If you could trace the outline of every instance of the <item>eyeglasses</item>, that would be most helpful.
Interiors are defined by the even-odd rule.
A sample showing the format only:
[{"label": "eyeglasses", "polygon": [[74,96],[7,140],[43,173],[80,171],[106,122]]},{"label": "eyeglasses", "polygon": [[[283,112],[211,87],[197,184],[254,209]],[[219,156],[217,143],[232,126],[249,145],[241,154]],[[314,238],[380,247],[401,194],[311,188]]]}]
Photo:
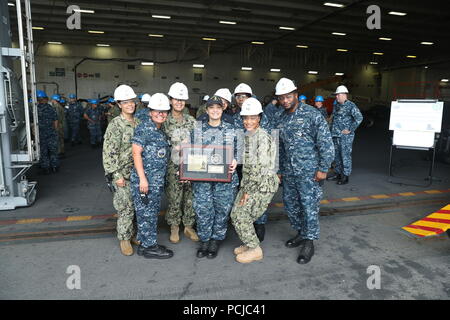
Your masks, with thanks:
[{"label": "eyeglasses", "polygon": [[292,94],[288,94],[290,95],[286,95],[278,96],[278,100],[281,101],[285,100],[286,99],[290,100],[294,98],[294,95]]}]

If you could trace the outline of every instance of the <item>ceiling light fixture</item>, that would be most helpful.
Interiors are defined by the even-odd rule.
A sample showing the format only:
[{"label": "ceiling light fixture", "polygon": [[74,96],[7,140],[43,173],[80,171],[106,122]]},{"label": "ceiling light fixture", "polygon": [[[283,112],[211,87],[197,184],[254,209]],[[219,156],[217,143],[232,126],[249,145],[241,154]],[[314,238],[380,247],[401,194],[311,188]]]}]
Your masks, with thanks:
[{"label": "ceiling light fixture", "polygon": [[242,67],[241,70],[246,71],[251,71],[252,69],[252,67]]},{"label": "ceiling light fixture", "polygon": [[15,6],[15,4],[13,3],[8,2],[8,6]]},{"label": "ceiling light fixture", "polygon": [[408,14],[403,12],[398,12],[392,11],[388,13],[391,15],[401,16],[405,16]]},{"label": "ceiling light fixture", "polygon": [[153,66],[154,64],[154,62],[143,62],[145,61],[141,62],[141,65],[146,66]]},{"label": "ceiling light fixture", "polygon": [[346,49],[337,49],[337,51],[342,52],[348,52],[348,50]]},{"label": "ceiling light fixture", "polygon": [[108,47],[111,45],[107,44],[97,44],[98,47]]},{"label": "ceiling light fixture", "polygon": [[441,82],[449,82],[449,79],[441,79]]},{"label": "ceiling light fixture", "polygon": [[49,41],[48,44],[50,44],[61,45],[62,43],[61,42]]},{"label": "ceiling light fixture", "polygon": [[251,42],[252,44],[263,45],[264,43],[265,42],[258,41],[253,41]]},{"label": "ceiling light fixture", "polygon": [[431,42],[421,42],[422,45],[432,45],[435,43]]},{"label": "ceiling light fixture", "polygon": [[164,35],[158,34],[148,34],[149,37],[157,37],[161,38],[165,36]]},{"label": "ceiling light fixture", "polygon": [[88,30],[88,33],[97,34],[103,34],[106,32],[102,31],[90,30]]},{"label": "ceiling light fixture", "polygon": [[418,57],[413,55],[409,55],[405,57],[409,58],[413,59]]},{"label": "ceiling light fixture", "polygon": [[335,73],[336,76],[342,76],[345,74],[343,73]]},{"label": "ceiling light fixture", "polygon": [[380,52],[373,52],[374,55],[380,55],[381,56],[385,54],[381,52]]},{"label": "ceiling light fixture", "polygon": [[280,26],[279,29],[284,30],[294,31],[296,29],[292,27],[290,27]]},{"label": "ceiling light fixture", "polygon": [[223,24],[236,25],[237,23],[238,22],[228,21],[219,21],[219,23]]},{"label": "ceiling light fixture", "polygon": [[331,34],[341,36],[345,36],[346,34],[347,33],[334,32]]},{"label": "ceiling light fixture", "polygon": [[343,4],[335,3],[327,2],[322,5],[326,6],[335,7],[341,8],[345,6]]},{"label": "ceiling light fixture", "polygon": [[96,11],[92,10],[78,9],[74,9],[74,12],[85,13],[94,14],[95,12]]},{"label": "ceiling light fixture", "polygon": [[379,40],[387,41],[391,41],[392,39],[393,38],[380,37]]},{"label": "ceiling light fixture", "polygon": [[44,30],[44,27],[32,27],[33,30]]},{"label": "ceiling light fixture", "polygon": [[204,68],[204,65],[202,64],[193,64],[193,67],[196,68]]},{"label": "ceiling light fixture", "polygon": [[305,45],[296,45],[297,48],[305,48],[305,49],[309,47]]},{"label": "ceiling light fixture", "polygon": [[280,69],[273,68],[269,70],[271,71],[269,72],[279,72],[282,70]]},{"label": "ceiling light fixture", "polygon": [[218,40],[214,38],[209,38],[206,37],[202,38],[202,40],[209,41],[214,41]]},{"label": "ceiling light fixture", "polygon": [[153,18],[162,19],[171,19],[171,16],[159,15],[152,15]]},{"label": "ceiling light fixture", "polygon": [[319,73],[316,71],[308,71],[309,74],[317,75]]}]

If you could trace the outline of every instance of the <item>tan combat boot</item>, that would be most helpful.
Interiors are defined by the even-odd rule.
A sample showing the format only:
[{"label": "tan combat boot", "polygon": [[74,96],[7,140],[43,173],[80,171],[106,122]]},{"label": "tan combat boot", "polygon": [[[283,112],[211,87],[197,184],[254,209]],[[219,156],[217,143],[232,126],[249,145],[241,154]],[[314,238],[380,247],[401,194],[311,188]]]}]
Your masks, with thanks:
[{"label": "tan combat boot", "polygon": [[121,253],[126,256],[130,256],[133,255],[133,249],[129,240],[120,240],[120,245]]},{"label": "tan combat boot", "polygon": [[193,241],[199,241],[199,237],[198,236],[192,227],[193,226],[185,226],[184,230],[184,234]]},{"label": "tan combat boot", "polygon": [[178,243],[180,241],[179,234],[179,226],[177,225],[172,225],[171,228],[171,232],[169,240],[173,243]]},{"label": "tan combat boot", "polygon": [[234,254],[237,255],[242,253],[248,250],[249,249],[248,246],[244,245],[242,245],[234,249]]},{"label": "tan combat boot", "polygon": [[131,244],[138,245],[142,244],[139,242],[141,241],[138,241],[136,237],[132,237],[131,242]]},{"label": "tan combat boot", "polygon": [[246,251],[236,256],[236,260],[241,263],[249,263],[263,259],[263,254],[262,250],[259,246],[253,249],[250,248]]}]

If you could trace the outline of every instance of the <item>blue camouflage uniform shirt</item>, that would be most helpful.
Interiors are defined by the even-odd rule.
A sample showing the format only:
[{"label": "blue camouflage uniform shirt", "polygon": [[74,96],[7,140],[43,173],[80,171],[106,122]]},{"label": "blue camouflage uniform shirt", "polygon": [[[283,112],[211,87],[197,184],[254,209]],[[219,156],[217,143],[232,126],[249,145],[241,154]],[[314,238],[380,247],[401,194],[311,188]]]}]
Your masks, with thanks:
[{"label": "blue camouflage uniform shirt", "polygon": [[333,110],[332,115],[331,133],[333,137],[342,137],[342,130],[348,129],[352,135],[363,120],[363,116],[357,106],[351,101],[348,100],[343,104],[336,103]]},{"label": "blue camouflage uniform shirt", "polygon": [[276,128],[280,130],[280,173],[285,175],[304,176],[306,177],[314,175],[317,171],[327,172],[334,158],[334,147],[329,129],[327,123],[320,112],[315,108],[306,104],[299,104],[296,110],[292,113],[284,111],[277,113]]},{"label": "blue camouflage uniform shirt", "polygon": [[38,119],[39,133],[40,137],[44,139],[57,134],[53,124],[58,119],[56,111],[50,104],[46,103],[42,103],[37,105]]},{"label": "blue camouflage uniform shirt", "polygon": [[66,118],[68,123],[76,123],[80,122],[82,117],[84,113],[84,110],[80,102],[74,102],[76,103],[71,103],[66,106],[65,108],[66,114]]},{"label": "blue camouflage uniform shirt", "polygon": [[[143,148],[142,157],[145,174],[147,178],[149,186],[156,187],[160,187],[164,186],[168,160],[169,158],[169,143],[167,137],[162,130],[158,129],[153,121],[144,121],[139,124],[135,130],[134,135],[131,141],[132,143],[140,146]],[[139,181],[139,178],[135,169],[134,168],[131,177],[132,181]]]}]

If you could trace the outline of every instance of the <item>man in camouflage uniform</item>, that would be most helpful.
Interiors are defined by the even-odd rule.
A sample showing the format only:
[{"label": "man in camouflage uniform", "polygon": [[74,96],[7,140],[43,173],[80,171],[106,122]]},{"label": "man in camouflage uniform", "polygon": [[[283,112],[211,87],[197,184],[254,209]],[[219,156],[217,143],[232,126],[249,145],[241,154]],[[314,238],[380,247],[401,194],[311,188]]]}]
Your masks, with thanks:
[{"label": "man in camouflage uniform", "polygon": [[73,147],[76,143],[80,144],[81,140],[79,135],[80,125],[81,120],[83,116],[84,110],[80,102],[77,101],[75,94],[69,94],[69,103],[66,109],[66,115],[67,123],[69,127],[70,131],[70,138],[71,144]]},{"label": "man in camouflage uniform", "polygon": [[98,106],[99,101],[96,99],[90,99],[88,101],[90,105],[84,112],[84,117],[88,122],[88,127],[90,134],[90,143],[92,148],[99,147],[102,140],[101,119],[103,112]]},{"label": "man in camouflage uniform", "polygon": [[228,172],[232,174],[231,182],[192,182],[194,195],[194,207],[197,217],[197,229],[198,235],[201,241],[197,254],[198,258],[206,257],[211,259],[217,256],[220,241],[225,239],[230,211],[231,211],[239,181],[235,170],[237,165],[236,156],[237,156],[236,137],[233,125],[221,120],[223,109],[222,101],[220,97],[214,96],[207,101],[207,111],[209,119],[207,122],[198,121],[195,128],[191,134],[191,142],[196,145],[222,145],[232,147],[234,151],[234,158]]},{"label": "man in camouflage uniform", "polygon": [[37,92],[38,104],[37,108],[39,128],[40,150],[40,166],[44,171],[45,175],[51,172],[57,172],[59,166],[58,153],[58,136],[57,132],[58,124],[58,119],[56,111],[48,102],[48,98],[45,92],[38,90]]},{"label": "man in camouflage uniform", "polygon": [[281,105],[285,110],[279,114],[276,120],[276,129],[280,130],[280,172],[282,176],[284,205],[293,228],[298,231],[298,235],[286,242],[286,246],[290,248],[301,246],[297,262],[301,264],[308,263],[314,253],[313,240],[319,239],[319,209],[322,190],[319,182],[325,179],[328,170],[334,157],[334,148],[330,132],[327,123],[319,111],[313,107],[299,102],[297,88],[291,80],[282,77],[276,85],[276,94]]},{"label": "man in camouflage uniform", "polygon": [[138,248],[137,254],[147,258],[165,259],[173,257],[173,252],[164,246],[158,245],[157,240],[157,226],[162,194],[163,194],[170,148],[165,134],[161,131],[161,126],[167,118],[167,114],[170,109],[169,99],[163,93],[155,93],[151,98],[149,103],[150,113],[150,119],[141,123],[135,130],[132,140],[133,145],[132,148],[134,164],[134,168],[131,175],[131,189],[136,211],[138,230],[138,240],[141,244]]},{"label": "man in camouflage uniform", "polygon": [[337,184],[342,185],[348,183],[352,168],[352,146],[356,130],[362,121],[363,117],[357,106],[348,99],[348,89],[344,86],[339,86],[335,93],[337,102],[333,110],[332,115],[331,133],[332,135],[335,148],[335,168]]},{"label": "man in camouflage uniform", "polygon": [[60,157],[64,157],[65,153],[64,140],[64,136],[65,114],[65,109],[61,106],[60,101],[61,97],[56,94],[51,97],[51,103],[52,105],[55,109],[57,114],[58,120],[58,127],[57,131],[58,135],[58,153]]},{"label": "man in camouflage uniform", "polygon": [[256,233],[254,222],[263,215],[277,190],[279,185],[279,179],[276,173],[275,168],[276,147],[272,138],[260,125],[262,111],[262,107],[259,101],[254,98],[249,98],[243,103],[241,114],[243,118],[243,124],[246,131],[244,148],[243,171],[243,177],[240,183],[240,189],[236,198],[230,217],[237,233],[244,245],[235,249],[236,260],[241,263],[248,263],[263,259],[263,253],[260,245],[260,241]]},{"label": "man in camouflage uniform", "polygon": [[200,106],[198,108],[196,112],[196,119],[203,114],[207,113],[206,112],[206,103],[209,98],[208,94],[207,96],[206,94],[203,99],[203,104]]},{"label": "man in camouflage uniform", "polygon": [[103,166],[106,174],[112,175],[112,181],[115,186],[115,190],[113,200],[114,207],[117,211],[118,216],[117,223],[117,236],[120,242],[120,247],[122,254],[129,256],[133,254],[131,242],[137,243],[132,238],[135,234],[134,208],[130,186],[130,177],[133,166],[132,147],[131,140],[134,134],[134,130],[139,123],[139,120],[134,118],[133,114],[135,110],[135,100],[130,99],[117,102],[122,111],[120,115],[112,120],[107,129],[105,135],[105,141],[103,149]]},{"label": "man in camouflage uniform", "polygon": [[[181,143],[189,140],[190,133],[195,126],[196,121],[193,117],[183,112],[188,96],[188,91],[186,86],[178,83],[174,90],[169,90],[169,95],[171,106],[171,111],[168,116],[162,127],[163,132],[167,135],[172,148],[171,157],[168,166],[165,189],[168,202],[168,207],[165,216],[167,222],[171,228],[171,234],[169,240],[173,243],[177,243],[180,241],[179,234],[179,226],[182,220],[184,227],[184,234],[193,241],[198,241],[199,239],[193,227],[195,223],[195,213],[193,207],[193,200],[192,187],[189,182],[180,182],[178,173],[179,169],[179,150]],[[177,90],[177,86],[181,88]]]},{"label": "man in camouflage uniform", "polygon": [[108,109],[106,113],[104,114],[107,116],[107,120],[108,124],[116,117],[120,115],[121,111],[120,107],[117,104],[113,98],[109,98],[108,103]]}]

